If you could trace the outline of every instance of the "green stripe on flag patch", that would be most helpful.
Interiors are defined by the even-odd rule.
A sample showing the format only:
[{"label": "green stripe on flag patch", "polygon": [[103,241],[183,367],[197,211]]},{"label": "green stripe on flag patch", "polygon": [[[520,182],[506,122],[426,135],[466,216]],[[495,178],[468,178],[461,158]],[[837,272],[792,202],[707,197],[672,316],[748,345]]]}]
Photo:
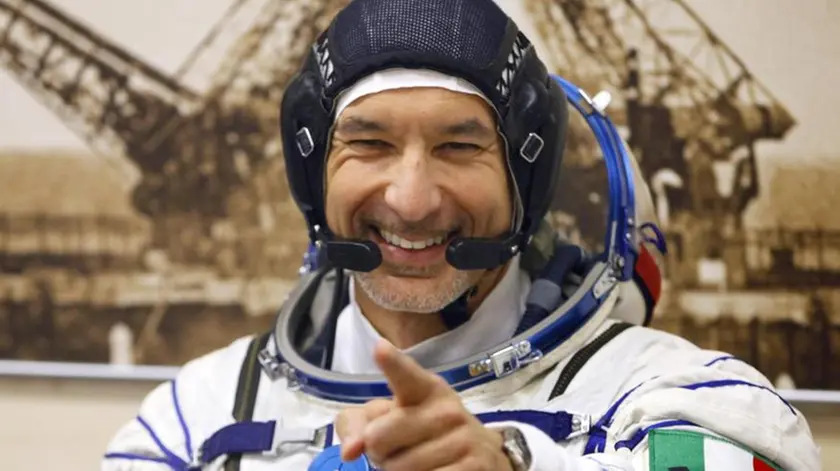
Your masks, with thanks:
[{"label": "green stripe on flag patch", "polygon": [[650,467],[651,471],[783,471],[778,467],[768,460],[730,441],[693,431],[679,430],[653,429],[648,436]]}]

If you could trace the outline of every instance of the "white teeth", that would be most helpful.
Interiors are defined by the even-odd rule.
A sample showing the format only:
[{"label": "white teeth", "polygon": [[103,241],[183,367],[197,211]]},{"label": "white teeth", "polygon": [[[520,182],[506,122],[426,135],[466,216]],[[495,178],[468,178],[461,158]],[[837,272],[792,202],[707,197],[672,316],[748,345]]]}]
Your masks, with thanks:
[{"label": "white teeth", "polygon": [[380,230],[380,233],[385,240],[390,244],[409,250],[419,250],[443,243],[446,237],[442,236],[431,238],[424,241],[410,241],[402,238],[393,233],[382,230]]}]

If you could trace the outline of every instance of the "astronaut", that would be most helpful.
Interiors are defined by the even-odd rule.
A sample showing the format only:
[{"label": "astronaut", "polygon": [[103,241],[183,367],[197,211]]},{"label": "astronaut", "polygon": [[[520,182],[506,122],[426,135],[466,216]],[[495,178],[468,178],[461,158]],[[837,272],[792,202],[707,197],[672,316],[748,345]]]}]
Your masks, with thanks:
[{"label": "astronaut", "polygon": [[[284,94],[279,115],[289,185],[316,246],[298,286],[285,302],[270,333],[241,339],[186,364],[175,379],[156,388],[144,400],[137,417],[122,427],[108,446],[101,470],[187,470],[584,471],[819,470],[819,454],[804,416],[783,399],[757,370],[725,353],[702,350],[681,338],[646,327],[659,297],[665,243],[655,221],[650,195],[632,155],[605,114],[605,95],[592,98],[566,80],[549,74],[526,36],[492,0],[354,0],[343,9],[319,38]],[[560,237],[545,221],[561,168],[570,111],[582,114],[600,144],[609,182],[609,224],[602,253],[588,253]]]}]

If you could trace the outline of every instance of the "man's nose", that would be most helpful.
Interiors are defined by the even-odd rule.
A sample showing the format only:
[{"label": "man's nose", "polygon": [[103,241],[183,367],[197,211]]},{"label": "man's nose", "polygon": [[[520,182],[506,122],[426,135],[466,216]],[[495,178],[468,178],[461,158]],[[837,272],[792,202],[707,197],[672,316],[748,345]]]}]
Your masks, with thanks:
[{"label": "man's nose", "polygon": [[418,222],[423,220],[440,209],[442,197],[438,186],[432,177],[426,156],[416,151],[413,155],[405,155],[401,157],[398,164],[393,168],[391,180],[385,192],[385,202],[404,220],[408,222]]}]

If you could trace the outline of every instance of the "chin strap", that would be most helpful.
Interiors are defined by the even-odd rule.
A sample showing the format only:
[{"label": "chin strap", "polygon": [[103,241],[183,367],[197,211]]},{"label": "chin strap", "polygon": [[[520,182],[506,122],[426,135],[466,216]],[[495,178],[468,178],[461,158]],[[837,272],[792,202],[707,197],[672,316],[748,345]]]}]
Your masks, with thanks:
[{"label": "chin strap", "polygon": [[470,317],[468,313],[468,298],[467,294],[464,294],[441,310],[440,315],[444,324],[448,330],[453,330],[467,322]]},{"label": "chin strap", "polygon": [[478,287],[476,286],[468,290],[457,299],[442,309],[440,313],[441,319],[448,330],[453,330],[468,321],[470,317],[468,310],[468,305],[469,299],[473,297],[478,291]]},{"label": "chin strap", "polygon": [[[533,283],[526,302],[526,309],[515,333],[516,336],[539,323],[560,306],[570,295],[562,291],[569,283],[571,274],[582,276],[586,274],[593,261],[580,246],[566,244],[561,242],[556,245],[551,258],[537,278]],[[474,287],[447,306],[440,313],[443,322],[449,330],[453,330],[466,322],[470,317],[468,310],[468,300],[477,293],[477,287]],[[518,266],[510,269],[518,269]]]}]

